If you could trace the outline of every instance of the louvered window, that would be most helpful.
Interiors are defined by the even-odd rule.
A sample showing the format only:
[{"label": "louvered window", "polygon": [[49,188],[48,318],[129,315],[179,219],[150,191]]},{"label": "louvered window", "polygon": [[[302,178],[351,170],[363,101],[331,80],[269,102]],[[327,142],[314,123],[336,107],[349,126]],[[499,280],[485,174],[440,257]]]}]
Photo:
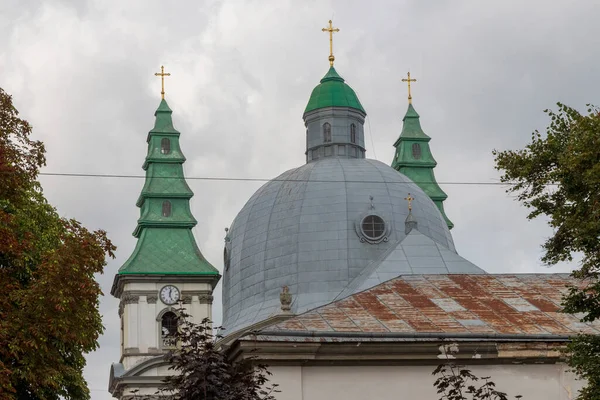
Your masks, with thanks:
[{"label": "louvered window", "polygon": [[163,138],[161,141],[161,153],[164,154],[169,154],[171,150],[171,144],[169,139],[167,138]]},{"label": "louvered window", "polygon": [[162,216],[165,217],[169,217],[171,216],[172,208],[170,201],[164,201],[162,204]]},{"label": "louvered window", "polygon": [[412,150],[413,158],[418,160],[419,159],[421,158],[421,149],[420,144],[416,143],[415,142],[412,146]]}]

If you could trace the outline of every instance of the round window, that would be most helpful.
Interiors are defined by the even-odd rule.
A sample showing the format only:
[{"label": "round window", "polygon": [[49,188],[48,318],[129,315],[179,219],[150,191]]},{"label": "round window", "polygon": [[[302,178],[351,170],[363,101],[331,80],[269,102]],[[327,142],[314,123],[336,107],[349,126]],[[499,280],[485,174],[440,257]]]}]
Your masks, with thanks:
[{"label": "round window", "polygon": [[372,240],[376,240],[380,238],[384,235],[385,231],[385,224],[384,220],[380,217],[376,215],[369,215],[362,219],[361,228],[362,232],[368,239]]}]

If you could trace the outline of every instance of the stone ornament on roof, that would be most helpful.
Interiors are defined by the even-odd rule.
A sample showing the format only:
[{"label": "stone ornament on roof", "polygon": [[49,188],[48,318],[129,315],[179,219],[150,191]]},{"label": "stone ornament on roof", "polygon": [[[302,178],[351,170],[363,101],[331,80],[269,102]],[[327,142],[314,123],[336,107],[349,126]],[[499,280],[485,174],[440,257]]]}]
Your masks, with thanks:
[{"label": "stone ornament on roof", "polygon": [[292,296],[290,292],[289,294],[289,287],[287,286],[283,286],[280,295],[281,310],[284,312],[290,312],[291,310]]}]

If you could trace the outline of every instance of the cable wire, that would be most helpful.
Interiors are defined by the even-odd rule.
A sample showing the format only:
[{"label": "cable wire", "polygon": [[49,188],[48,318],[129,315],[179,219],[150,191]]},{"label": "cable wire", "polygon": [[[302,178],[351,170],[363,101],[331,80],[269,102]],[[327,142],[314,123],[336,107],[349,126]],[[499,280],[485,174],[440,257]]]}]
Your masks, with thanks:
[{"label": "cable wire", "polygon": [[[341,183],[367,183],[372,184],[376,183],[391,184],[400,184],[404,183],[409,184],[433,184],[433,182],[415,182],[411,181],[407,182],[373,181],[359,180],[332,180],[322,179],[318,180],[310,179],[296,179],[274,178],[246,178],[197,176],[199,177],[186,177],[183,179],[190,180],[219,181],[230,182],[290,182]],[[67,177],[83,177],[100,178],[123,179],[178,179],[175,177],[153,176],[118,174],[103,174],[73,173],[40,172],[39,175],[44,176]],[[512,182],[473,182],[450,181],[446,182],[437,182],[437,184],[444,185],[467,185],[496,186],[515,185],[518,183]],[[546,186],[555,186],[558,184],[549,184]]]}]

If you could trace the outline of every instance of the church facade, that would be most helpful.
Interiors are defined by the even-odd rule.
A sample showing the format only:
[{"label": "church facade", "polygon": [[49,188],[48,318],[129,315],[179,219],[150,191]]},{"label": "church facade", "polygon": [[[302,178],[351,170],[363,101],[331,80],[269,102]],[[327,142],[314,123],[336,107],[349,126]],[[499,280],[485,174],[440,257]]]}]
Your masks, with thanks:
[{"label": "church facade", "polygon": [[[560,313],[561,296],[574,281],[564,274],[492,275],[457,254],[450,230],[453,226],[442,206],[447,197],[434,178],[436,162],[410,97],[391,166],[368,158],[364,135],[366,112],[356,94],[335,69],[331,53],[329,70],[312,92],[303,115],[306,132],[305,164],[282,174],[259,188],[234,219],[225,238],[223,277],[223,325],[229,333],[220,344],[233,360],[255,355],[270,366],[274,382],[280,384],[279,400],[362,399],[435,399],[433,369],[448,358],[456,359],[480,376],[491,376],[500,388],[528,399],[560,400],[573,398],[581,386],[567,370],[560,352],[571,336],[580,332],[600,334],[600,324],[583,324],[574,316]],[[109,390],[118,399],[132,398],[132,392],[152,396],[169,369],[162,357],[169,348],[162,338],[174,329],[174,304],[182,303],[196,321],[211,316],[212,292],[222,275],[202,255],[190,230],[196,223],[188,204],[193,194],[184,180],[182,165],[185,161],[165,98],[155,113],[155,125],[148,135],[148,153],[143,167],[148,177],[137,203],[141,210],[134,236],[139,240],[133,253],[116,274],[111,294],[120,299],[121,335],[121,359],[111,367]]]}]

